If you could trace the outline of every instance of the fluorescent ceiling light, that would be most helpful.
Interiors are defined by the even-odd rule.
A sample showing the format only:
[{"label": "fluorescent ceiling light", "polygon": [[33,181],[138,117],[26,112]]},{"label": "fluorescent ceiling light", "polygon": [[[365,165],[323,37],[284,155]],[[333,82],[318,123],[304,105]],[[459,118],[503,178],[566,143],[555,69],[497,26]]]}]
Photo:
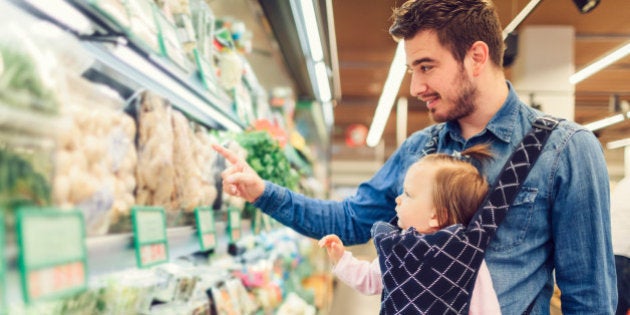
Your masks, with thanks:
[{"label": "fluorescent ceiling light", "polygon": [[319,61],[323,59],[323,51],[319,34],[319,29],[312,0],[301,0],[301,5],[300,5],[304,22],[311,57],[313,61]]},{"label": "fluorescent ceiling light", "polygon": [[593,131],[601,129],[623,121],[625,119],[624,114],[618,114],[606,118],[589,123],[584,125],[584,127],[591,131]]},{"label": "fluorescent ceiling light", "polygon": [[329,81],[326,66],[322,60],[314,64],[315,74],[318,91],[319,96],[319,100],[323,102],[327,102],[331,100],[331,93]]},{"label": "fluorescent ceiling light", "polygon": [[574,84],[578,83],[611,64],[630,54],[630,41],[622,46],[611,53],[603,57],[580,70],[573,74],[569,79],[570,83]]},{"label": "fluorescent ceiling light", "polygon": [[503,30],[503,39],[505,40],[509,34],[515,30],[518,26],[531,12],[539,3],[542,0],[531,0]]},{"label": "fluorescent ceiling light", "polygon": [[607,149],[615,149],[630,146],[630,138],[626,138],[624,139],[608,142],[606,145]]},{"label": "fluorescent ceiling light", "polygon": [[375,147],[380,141],[382,134],[401,84],[406,70],[405,64],[404,41],[399,41],[383,90],[379,100],[375,114],[366,139],[366,144],[371,147]]}]

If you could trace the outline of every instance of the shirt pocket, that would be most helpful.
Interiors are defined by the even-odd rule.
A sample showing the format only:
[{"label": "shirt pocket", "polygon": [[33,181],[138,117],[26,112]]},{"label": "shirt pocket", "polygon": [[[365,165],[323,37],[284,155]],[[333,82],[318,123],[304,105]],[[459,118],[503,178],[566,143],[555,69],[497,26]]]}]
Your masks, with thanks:
[{"label": "shirt pocket", "polygon": [[507,251],[523,243],[526,238],[527,232],[532,227],[536,198],[538,194],[538,189],[534,187],[527,187],[523,186],[520,190],[511,206],[510,207],[506,216],[502,223],[500,224],[496,234],[488,246],[491,249],[495,251]]}]

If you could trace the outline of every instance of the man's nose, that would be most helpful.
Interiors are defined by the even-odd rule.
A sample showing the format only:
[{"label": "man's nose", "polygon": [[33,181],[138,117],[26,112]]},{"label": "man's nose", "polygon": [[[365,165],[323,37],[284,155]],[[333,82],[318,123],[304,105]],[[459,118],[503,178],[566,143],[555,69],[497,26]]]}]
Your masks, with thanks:
[{"label": "man's nose", "polygon": [[410,93],[412,97],[418,98],[427,91],[427,86],[426,81],[422,79],[418,76],[412,75],[411,78],[410,89]]}]

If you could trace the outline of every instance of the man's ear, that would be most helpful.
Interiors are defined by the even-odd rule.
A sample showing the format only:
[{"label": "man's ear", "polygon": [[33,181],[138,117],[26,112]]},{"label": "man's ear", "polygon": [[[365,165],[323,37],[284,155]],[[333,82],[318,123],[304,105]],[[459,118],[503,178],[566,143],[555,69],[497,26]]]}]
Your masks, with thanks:
[{"label": "man's ear", "polygon": [[489,50],[488,46],[485,42],[481,41],[475,41],[471,46],[468,52],[472,62],[472,72],[473,76],[478,76],[482,71],[489,61],[490,56],[489,55]]}]

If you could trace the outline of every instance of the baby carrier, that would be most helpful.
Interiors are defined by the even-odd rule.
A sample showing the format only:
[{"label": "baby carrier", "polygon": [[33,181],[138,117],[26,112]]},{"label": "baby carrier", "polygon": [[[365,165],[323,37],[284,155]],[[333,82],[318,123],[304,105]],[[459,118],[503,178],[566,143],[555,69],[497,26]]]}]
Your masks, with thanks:
[{"label": "baby carrier", "polygon": [[[559,120],[546,116],[537,118],[528,134],[524,138],[504,166],[486,198],[467,226],[460,224],[453,225],[431,234],[421,234],[412,228],[406,233],[400,233],[399,229],[386,222],[376,222],[372,229],[372,233],[380,264],[383,284],[381,314],[468,314],[471,297],[477,273],[484,257],[486,247],[506,215],[509,207],[543,148],[545,143],[552,131],[558,124]],[[424,154],[437,152],[438,129],[424,148]]]}]

